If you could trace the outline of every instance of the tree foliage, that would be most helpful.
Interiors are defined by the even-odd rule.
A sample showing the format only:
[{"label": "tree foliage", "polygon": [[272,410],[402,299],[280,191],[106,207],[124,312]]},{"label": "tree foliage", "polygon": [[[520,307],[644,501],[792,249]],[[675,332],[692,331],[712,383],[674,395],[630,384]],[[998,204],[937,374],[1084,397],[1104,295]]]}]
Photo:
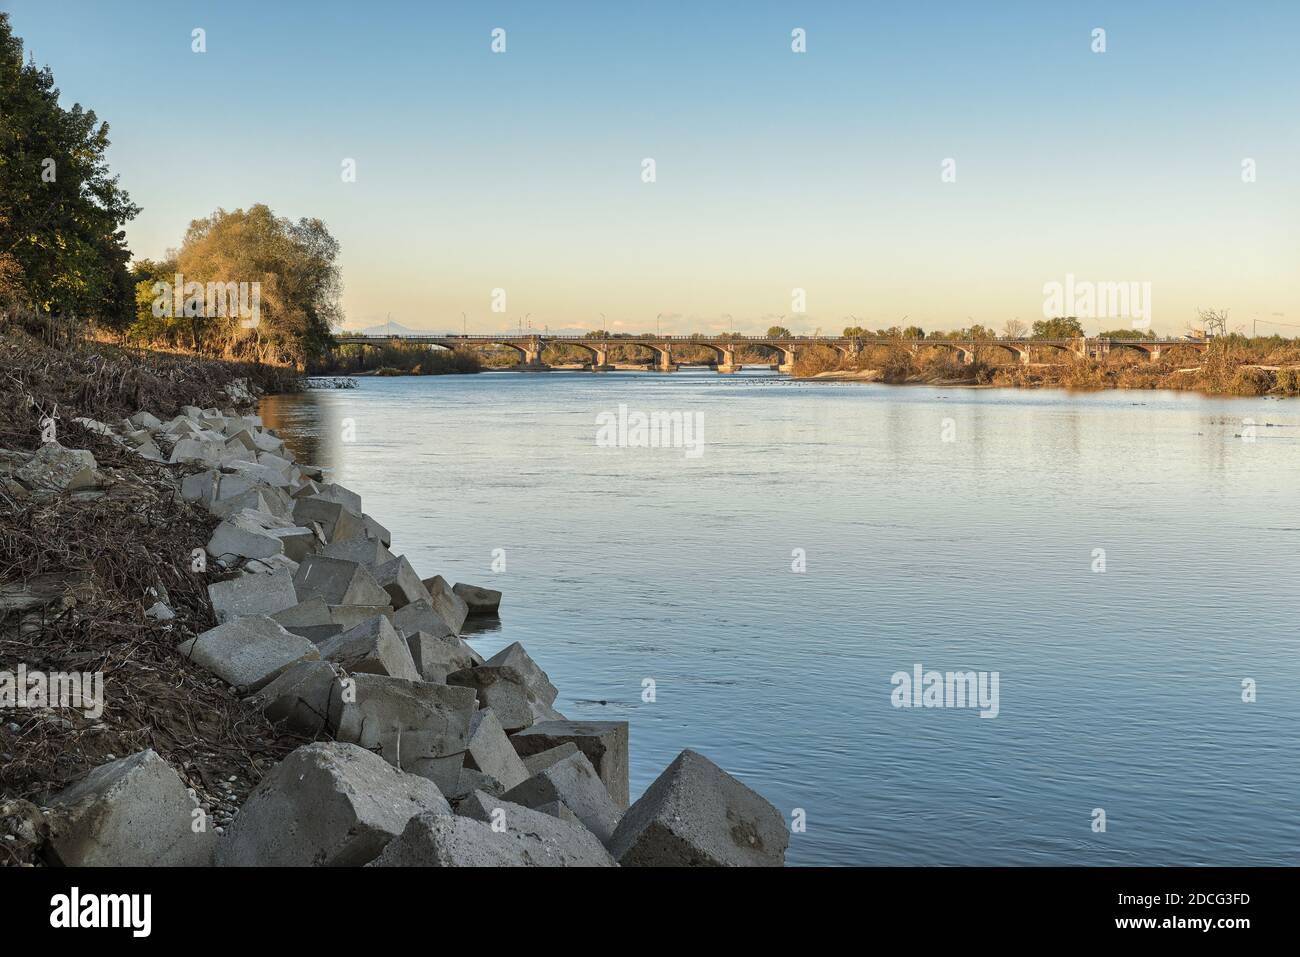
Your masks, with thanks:
[{"label": "tree foliage", "polygon": [[122,226],[139,212],[107,168],[108,126],[79,104],[63,109],[51,71],[23,58],[22,41],[12,33],[8,15],[0,12],[0,295],[8,312],[33,311],[42,315],[97,322],[116,329],[124,328],[134,315],[133,286],[127,267],[129,257]]},{"label": "tree foliage", "polygon": [[1084,331],[1079,320],[1074,317],[1057,317],[1049,319],[1038,320],[1033,323],[1030,337],[1036,339],[1055,339],[1084,337]]}]

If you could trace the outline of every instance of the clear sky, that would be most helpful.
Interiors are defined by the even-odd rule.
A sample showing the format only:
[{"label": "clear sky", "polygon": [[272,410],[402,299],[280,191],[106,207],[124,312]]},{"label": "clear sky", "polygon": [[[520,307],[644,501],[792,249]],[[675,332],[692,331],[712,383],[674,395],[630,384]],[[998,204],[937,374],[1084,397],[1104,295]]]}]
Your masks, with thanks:
[{"label": "clear sky", "polygon": [[[839,331],[849,315],[870,328],[916,323],[928,329],[1042,318],[1045,282],[1149,281],[1155,329],[1181,333],[1199,305],[1230,308],[1231,325],[1300,335],[1300,308],[1300,2],[1159,2],[633,3],[243,2],[12,0],[2,4],[39,63],[51,65],[66,105],[78,100],[111,124],[111,163],[143,212],[127,229],[136,256],[159,257],[194,218],[263,201],[280,215],[321,217],[342,245],[343,305],[352,328],[392,319],[422,329],[496,331],[529,318],[534,327],[589,329],[652,331],[660,313],[664,332],[763,330],[779,316],[796,332]],[[807,53],[791,52],[792,29],[806,29]],[[207,53],[191,52],[192,29],[205,29]],[[506,30],[506,53],[491,52],[491,30]],[[806,314],[793,314],[792,289],[806,289]],[[506,289],[506,313],[491,312],[493,288]],[[642,159],[655,159],[657,182],[642,182]],[[1106,29],[1106,53],[1091,51],[1095,27]],[[343,159],[356,159],[356,182],[341,179]],[[941,181],[944,159],[955,159],[956,182]],[[1255,160],[1256,182],[1242,182],[1242,161]],[[1085,321],[1089,331],[1126,322]]]}]

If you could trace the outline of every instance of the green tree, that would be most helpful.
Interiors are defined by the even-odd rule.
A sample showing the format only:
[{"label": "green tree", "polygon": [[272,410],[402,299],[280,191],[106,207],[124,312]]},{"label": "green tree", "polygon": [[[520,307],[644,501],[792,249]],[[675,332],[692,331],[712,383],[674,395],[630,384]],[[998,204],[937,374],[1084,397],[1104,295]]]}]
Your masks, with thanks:
[{"label": "green tree", "polygon": [[1074,317],[1058,317],[1050,319],[1038,320],[1033,323],[1030,338],[1041,339],[1075,338],[1084,336],[1084,331],[1078,319]]},{"label": "green tree", "polygon": [[0,281],[11,309],[19,304],[40,314],[101,323],[118,330],[130,323],[135,311],[133,284],[127,266],[129,256],[121,226],[139,212],[107,168],[108,126],[79,104],[64,110],[51,72],[23,59],[22,41],[12,33],[8,15],[0,12]]},{"label": "green tree", "polygon": [[[175,268],[186,284],[184,319],[195,347],[230,355],[250,355],[259,360],[303,365],[319,358],[334,344],[330,329],[342,322],[338,244],[319,219],[292,220],[276,217],[266,204],[257,204],[246,210],[218,210],[209,217],[192,221],[176,256]],[[239,284],[248,284],[238,292],[238,306],[257,306],[256,322],[232,303]],[[151,322],[137,312],[137,330]]]},{"label": "green tree", "polygon": [[791,331],[786,327],[778,325],[773,325],[767,331],[766,336],[774,338],[783,338],[792,336]]}]

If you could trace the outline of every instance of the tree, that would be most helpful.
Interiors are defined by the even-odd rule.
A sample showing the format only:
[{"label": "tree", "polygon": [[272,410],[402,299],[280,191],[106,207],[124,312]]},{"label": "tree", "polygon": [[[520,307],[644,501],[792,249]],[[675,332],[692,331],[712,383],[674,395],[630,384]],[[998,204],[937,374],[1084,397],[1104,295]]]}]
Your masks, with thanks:
[{"label": "tree", "polygon": [[1010,319],[1005,322],[1003,328],[1002,333],[1005,338],[1017,339],[1023,338],[1028,330],[1027,325],[1022,321],[1018,319]]},{"label": "tree", "polygon": [[[257,204],[246,210],[218,210],[209,217],[192,221],[174,260],[175,271],[185,282],[183,317],[176,315],[175,301],[151,300],[149,315],[139,308],[133,331],[143,335],[156,328],[155,303],[170,314],[171,330],[179,323],[188,328],[192,346],[233,355],[251,354],[259,360],[303,365],[322,356],[334,344],[330,329],[343,321],[338,299],[341,287],[337,258],[339,245],[319,219],[279,219],[265,204]],[[171,282],[174,277],[163,275],[156,281]],[[256,318],[248,315],[256,306]]]},{"label": "tree", "polygon": [[0,13],[0,184],[0,283],[11,306],[19,302],[43,315],[98,321],[114,329],[123,329],[135,314],[133,286],[127,267],[129,256],[121,226],[139,212],[107,168],[108,126],[78,104],[64,110],[51,72],[23,59],[22,41],[13,35],[7,14]]},{"label": "tree", "polygon": [[1078,319],[1074,317],[1057,317],[1044,320],[1038,320],[1033,323],[1031,338],[1038,339],[1051,339],[1078,338],[1084,336],[1084,331]]},{"label": "tree", "polygon": [[791,337],[793,333],[787,328],[779,325],[775,325],[768,328],[766,335],[771,338],[784,338]]}]

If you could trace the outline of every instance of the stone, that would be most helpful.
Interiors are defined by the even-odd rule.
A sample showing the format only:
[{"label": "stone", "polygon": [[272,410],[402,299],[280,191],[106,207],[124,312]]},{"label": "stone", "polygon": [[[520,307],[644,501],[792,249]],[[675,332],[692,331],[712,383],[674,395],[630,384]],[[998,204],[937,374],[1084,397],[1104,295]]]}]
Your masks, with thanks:
[{"label": "stone", "polygon": [[530,777],[537,774],[566,757],[572,754],[580,753],[576,744],[571,741],[537,753],[520,757]]},{"label": "stone", "polygon": [[410,820],[402,834],[388,844],[380,855],[368,866],[382,867],[525,867],[535,863],[524,856],[522,843],[511,840],[508,834],[494,832],[490,826],[467,817],[425,813]]},{"label": "stone", "polygon": [[534,694],[548,705],[553,703],[558,694],[558,689],[550,682],[549,678],[528,654],[519,642],[514,642],[486,661],[487,666],[512,668],[522,676],[524,682]]},{"label": "stone", "polygon": [[627,811],[607,847],[623,866],[782,866],[789,836],[785,817],[765,799],[698,753],[685,749]]},{"label": "stone", "polygon": [[218,559],[261,558],[284,554],[284,540],[270,532],[274,528],[294,527],[270,514],[243,509],[228,516],[217,526],[206,548],[209,554]]},{"label": "stone", "polygon": [[499,615],[499,608],[502,592],[463,583],[456,583],[452,589],[453,593],[466,604],[469,617],[493,617]]},{"label": "stone", "polygon": [[271,617],[289,630],[302,626],[317,626],[334,624],[329,605],[318,595],[274,613]]},{"label": "stone", "polygon": [[330,605],[370,605],[389,606],[389,596],[376,582],[368,567],[355,562],[328,558],[317,555],[309,555],[301,563],[294,581],[299,599],[304,600],[318,594]]},{"label": "stone", "polygon": [[469,768],[462,767],[459,773],[458,784],[454,790],[444,791],[444,795],[455,808],[458,803],[476,791],[482,791],[491,795],[498,796],[505,790],[501,783],[484,772]]},{"label": "stone", "polygon": [[435,784],[427,779],[401,773],[378,756],[349,743],[320,742],[300,747],[275,766],[250,794],[218,848],[217,864],[223,866],[358,866],[373,860],[392,839],[403,833],[410,818],[425,812],[450,816],[450,808]]},{"label": "stone", "polygon": [[494,778],[507,790],[527,780],[529,775],[493,711],[489,707],[474,713],[471,718],[465,761],[466,768],[483,772]]},{"label": "stone", "polygon": [[422,599],[410,603],[395,611],[392,622],[399,632],[408,636],[417,632],[423,632],[440,637],[455,637],[455,632],[434,609],[430,601]]},{"label": "stone", "polygon": [[272,722],[308,737],[318,735],[326,727],[331,694],[337,676],[334,666],[327,661],[301,661],[292,665],[249,700]]},{"label": "stone", "polygon": [[152,414],[146,411],[140,411],[130,417],[129,421],[137,428],[154,432],[162,430],[163,424],[159,419]]},{"label": "stone", "polygon": [[73,867],[94,866],[132,867],[149,866],[206,866],[212,863],[216,835],[210,828],[198,834],[191,829],[198,804],[174,769],[150,748],[94,768],[87,776],[50,798],[51,812],[46,819],[49,829],[47,852],[56,864]]},{"label": "stone", "polygon": [[287,569],[268,574],[249,575],[210,584],[207,589],[218,624],[245,616],[258,615],[270,616],[292,607],[298,603],[292,575]]},{"label": "stone", "polygon": [[153,620],[162,621],[169,621],[175,618],[175,612],[164,602],[160,600],[156,602],[146,610],[145,615]]},{"label": "stone", "polygon": [[[223,458],[222,465],[231,469],[253,482],[277,488],[289,489],[293,486],[289,478],[277,470],[255,462],[239,458],[239,452],[232,455],[227,455]],[[297,524],[310,524],[301,520],[295,514],[294,519]]]},{"label": "stone", "polygon": [[413,818],[401,836],[391,842],[370,867],[569,867],[614,866],[613,860],[594,837],[579,828],[515,805],[502,804],[483,792],[475,792],[463,803],[472,813],[449,817],[428,813]]},{"label": "stone", "polygon": [[418,631],[405,637],[416,668],[422,680],[439,683],[446,683],[447,676],[454,672],[481,664],[481,658],[460,638],[454,635],[437,636],[426,632]]},{"label": "stone", "polygon": [[629,804],[629,768],[628,723],[624,721],[564,721],[539,722],[516,733],[511,740],[514,749],[521,757],[545,752],[566,743],[574,743],[590,761],[619,808],[625,810]]},{"label": "stone", "polygon": [[[350,676],[350,687],[339,682],[332,691],[329,714],[331,729],[337,739],[358,744],[369,749],[379,748],[385,759],[405,770],[440,772],[450,777],[449,786],[454,786],[468,741],[471,717],[475,710],[475,700],[471,690],[369,673],[357,673]],[[453,759],[443,762],[441,767],[423,767],[421,763],[428,759]]]},{"label": "stone", "polygon": [[364,532],[365,536],[380,541],[385,547],[391,547],[391,534],[384,526],[368,514],[363,514],[362,517]]},{"label": "stone", "polygon": [[321,486],[317,497],[324,500],[338,503],[351,512],[359,516],[363,514],[362,503],[360,495],[336,483],[329,483]]},{"label": "stone", "polygon": [[391,606],[386,605],[329,605],[330,613],[333,621],[345,630],[355,626],[377,615],[383,615],[393,622],[394,618]]},{"label": "stone", "polygon": [[268,533],[282,541],[285,555],[292,560],[300,563],[314,553],[318,543],[314,532],[310,529],[296,526],[285,528],[269,529]]},{"label": "stone", "polygon": [[[374,567],[374,576],[376,581],[389,595],[391,604],[396,611],[411,603],[420,600],[431,600],[431,596],[406,558],[402,556]],[[377,541],[371,538],[367,541]]]},{"label": "stone", "polygon": [[267,430],[259,429],[252,433],[256,445],[259,451],[280,455],[286,447],[284,441]]},{"label": "stone", "polygon": [[100,421],[87,417],[76,417],[71,420],[88,431],[101,436],[110,437],[115,436],[112,427]]},{"label": "stone", "polygon": [[218,676],[229,685],[255,691],[266,685],[290,666],[298,661],[319,659],[320,655],[316,646],[307,639],[289,632],[269,617],[253,616],[229,621],[181,643],[177,648],[181,653]]},{"label": "stone", "polygon": [[616,866],[615,862],[596,836],[590,831],[561,803],[556,804],[555,813],[530,808],[479,790],[462,800],[456,810],[457,814],[490,825],[496,822],[496,832],[511,836],[521,847],[530,860],[531,866]]},{"label": "stone", "polygon": [[360,537],[330,543],[319,548],[317,554],[327,557],[356,562],[372,567],[379,566],[394,560],[395,556],[377,539],[366,537]]},{"label": "stone", "polygon": [[253,489],[253,484],[244,477],[220,472],[215,469],[210,469],[185,476],[182,480],[181,490],[182,498],[188,501],[197,501],[207,506],[216,501],[235,498]]},{"label": "stone", "polygon": [[365,528],[361,517],[340,504],[318,496],[301,496],[294,499],[293,519],[296,524],[308,526],[314,521],[320,524],[329,543],[365,537]]},{"label": "stone", "polygon": [[414,663],[406,641],[398,635],[387,618],[380,614],[320,642],[319,649],[322,658],[338,664],[351,673],[362,672],[420,681],[421,676]]},{"label": "stone", "polygon": [[521,674],[513,668],[484,665],[451,673],[446,678],[446,684],[476,689],[481,706],[492,708],[506,731],[512,733],[541,721],[563,720],[563,715],[537,696],[526,684]]},{"label": "stone", "polygon": [[99,479],[96,460],[90,451],[66,449],[57,442],[48,442],[43,444],[27,462],[12,472],[16,478],[31,488],[70,492],[97,487]]},{"label": "stone", "polygon": [[591,831],[604,844],[608,845],[619,823],[621,813],[591,764],[583,754],[577,753],[563,759],[505,792],[501,799],[533,808],[558,801],[567,805],[587,829]]},{"label": "stone", "polygon": [[446,581],[440,575],[422,581],[429,594],[432,607],[443,619],[453,633],[459,634],[468,615],[468,608],[465,602],[454,593]]}]

